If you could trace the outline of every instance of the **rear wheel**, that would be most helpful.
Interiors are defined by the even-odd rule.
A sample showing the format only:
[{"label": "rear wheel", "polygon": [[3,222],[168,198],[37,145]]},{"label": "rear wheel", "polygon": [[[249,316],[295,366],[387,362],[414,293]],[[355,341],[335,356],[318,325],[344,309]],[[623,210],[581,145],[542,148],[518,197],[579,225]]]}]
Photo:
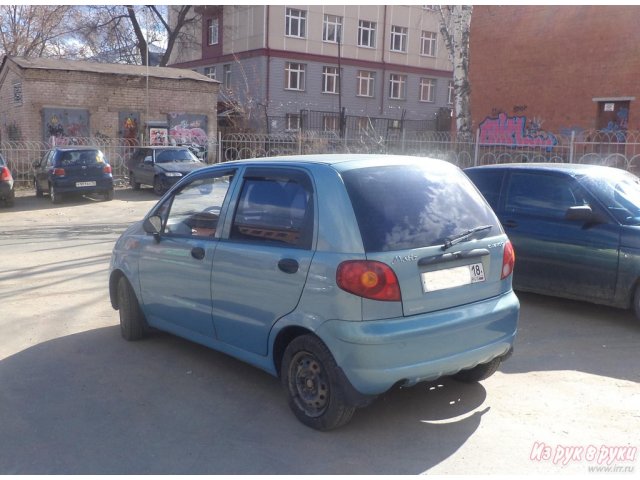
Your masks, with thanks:
[{"label": "rear wheel", "polygon": [[114,196],[114,189],[106,191],[103,195],[103,197],[105,201],[109,201],[113,200]]},{"label": "rear wheel", "polygon": [[635,289],[633,299],[633,310],[636,317],[636,319],[640,320],[640,284],[639,282]]},{"label": "rear wheel", "polygon": [[164,194],[165,190],[159,177],[157,175],[154,179],[153,190],[156,195],[160,196]]},{"label": "rear wheel", "polygon": [[288,395],[289,406],[298,419],[306,425],[317,430],[330,430],[348,423],[355,411],[355,407],[349,404],[346,400],[343,388],[339,380],[338,367],[331,353],[320,339],[312,335],[303,335],[294,339],[287,347],[284,353],[281,368],[281,381]]},{"label": "rear wheel", "polygon": [[50,186],[50,198],[52,203],[55,204],[59,204],[62,200],[62,194],[57,191],[56,187],[52,186]]},{"label": "rear wheel", "polygon": [[133,171],[129,172],[129,182],[131,187],[135,190],[139,190],[141,186],[141,184],[135,181],[134,173],[132,172]]},{"label": "rear wheel", "polygon": [[498,370],[502,359],[498,357],[487,363],[481,364],[473,368],[466,370],[462,370],[453,376],[456,380],[467,383],[474,383],[488,378]]},{"label": "rear wheel", "polygon": [[14,206],[15,202],[15,192],[12,190],[9,195],[6,199],[6,205],[7,207],[11,207]]},{"label": "rear wheel", "polygon": [[143,313],[140,307],[134,291],[127,279],[123,276],[118,282],[117,289],[117,293],[119,312],[121,332],[122,337],[129,341],[133,341],[138,340],[144,337],[146,332],[146,321]]}]

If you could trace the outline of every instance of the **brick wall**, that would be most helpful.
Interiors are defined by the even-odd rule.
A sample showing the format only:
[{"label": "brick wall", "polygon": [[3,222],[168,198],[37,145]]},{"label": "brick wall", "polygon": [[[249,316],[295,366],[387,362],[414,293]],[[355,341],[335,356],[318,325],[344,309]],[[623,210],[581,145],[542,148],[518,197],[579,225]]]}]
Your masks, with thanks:
[{"label": "brick wall", "polygon": [[640,41],[640,7],[636,6],[475,6],[472,18],[470,56],[471,105],[474,124],[476,128],[483,119],[501,112],[511,115],[525,115],[528,121],[535,119],[541,122],[544,130],[557,133],[575,127],[582,129],[596,128],[598,106],[594,98],[636,97],[630,104],[628,126],[629,130],[640,130],[640,56],[637,52]]}]

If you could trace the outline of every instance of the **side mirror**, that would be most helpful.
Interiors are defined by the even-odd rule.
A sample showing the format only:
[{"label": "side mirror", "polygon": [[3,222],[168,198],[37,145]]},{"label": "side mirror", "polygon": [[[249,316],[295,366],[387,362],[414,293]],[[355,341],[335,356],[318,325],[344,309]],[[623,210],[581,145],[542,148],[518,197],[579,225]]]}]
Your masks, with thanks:
[{"label": "side mirror", "polygon": [[146,233],[153,234],[154,238],[158,243],[160,240],[160,236],[162,229],[162,218],[158,215],[154,215],[144,220],[143,228]]},{"label": "side mirror", "polygon": [[592,222],[597,220],[595,215],[592,209],[588,204],[583,206],[578,206],[570,207],[567,211],[565,215],[565,219],[575,221]]},{"label": "side mirror", "polygon": [[151,156],[146,156],[144,159],[144,163],[150,164],[153,163],[153,157]]}]

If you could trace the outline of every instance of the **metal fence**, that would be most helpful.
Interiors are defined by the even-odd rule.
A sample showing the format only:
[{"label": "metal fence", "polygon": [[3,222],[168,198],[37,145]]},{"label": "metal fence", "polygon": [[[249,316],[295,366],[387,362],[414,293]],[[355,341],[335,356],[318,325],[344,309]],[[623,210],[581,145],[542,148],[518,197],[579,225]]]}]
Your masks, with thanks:
[{"label": "metal fence", "polygon": [[[617,132],[587,131],[565,135],[555,135],[556,143],[552,145],[517,145],[512,141],[488,144],[481,141],[479,133],[472,139],[463,142],[446,132],[411,132],[404,130],[381,133],[374,129],[362,129],[342,138],[336,132],[328,131],[298,131],[270,134],[233,133],[211,138],[204,144],[192,147],[209,164],[241,159],[285,155],[333,153],[375,153],[400,154],[439,158],[455,164],[462,168],[475,165],[516,162],[555,162],[584,163],[606,165],[640,173],[640,132]],[[0,151],[6,159],[19,186],[26,187],[32,183],[33,162],[40,159],[51,147],[50,142],[22,141],[2,141],[0,145]],[[77,138],[66,142],[72,144],[94,146],[102,150],[112,166],[116,182],[125,183],[128,177],[127,160],[139,145],[127,139]]]}]

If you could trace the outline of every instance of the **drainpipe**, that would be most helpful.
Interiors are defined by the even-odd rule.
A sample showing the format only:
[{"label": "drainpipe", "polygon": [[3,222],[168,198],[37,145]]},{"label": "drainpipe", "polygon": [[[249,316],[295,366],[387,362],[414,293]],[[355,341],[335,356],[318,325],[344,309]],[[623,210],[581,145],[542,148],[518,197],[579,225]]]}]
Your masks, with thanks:
[{"label": "drainpipe", "polygon": [[385,56],[386,34],[387,5],[384,5],[383,26],[383,33],[381,41],[382,42],[381,51],[382,74],[381,85],[380,105],[379,112],[382,116],[384,109],[384,94],[385,90],[386,68]]},{"label": "drainpipe", "polygon": [[264,42],[266,50],[266,59],[267,63],[266,70],[266,92],[265,111],[266,121],[269,121],[267,113],[269,112],[270,102],[270,66],[271,60],[269,44],[269,36],[270,14],[270,5],[266,5],[266,23],[265,27],[266,37]]}]

